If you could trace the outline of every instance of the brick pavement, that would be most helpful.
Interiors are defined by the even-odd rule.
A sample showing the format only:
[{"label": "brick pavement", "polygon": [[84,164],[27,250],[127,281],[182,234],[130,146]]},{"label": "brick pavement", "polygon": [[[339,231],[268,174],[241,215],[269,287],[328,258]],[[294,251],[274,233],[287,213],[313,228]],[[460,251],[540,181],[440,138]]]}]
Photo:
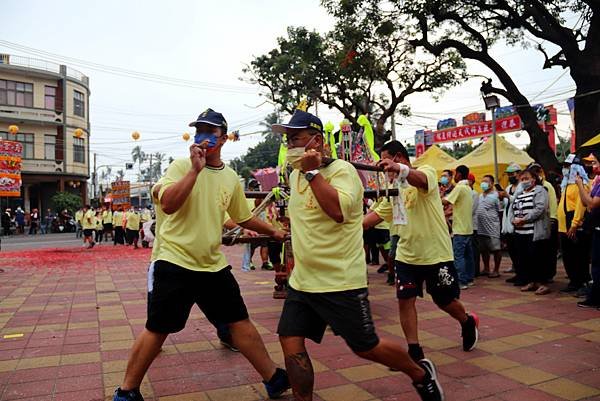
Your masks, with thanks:
[{"label": "brick pavement", "polygon": [[[145,273],[149,252],[102,245],[89,251],[76,248],[7,253],[0,254],[0,266],[6,271],[0,274],[0,400],[59,401],[110,400],[115,387],[122,379],[129,347],[145,322]],[[574,297],[554,293],[543,297],[521,293],[501,279],[480,279],[475,287],[463,293],[463,300],[470,309],[477,311],[481,319],[481,338],[478,349],[470,353],[461,352],[459,325],[434,307],[429,298],[418,303],[421,341],[428,357],[436,362],[449,401],[457,400],[600,400],[600,311],[576,308]],[[194,311],[185,330],[169,337],[141,387],[146,400],[164,401],[229,400],[241,401],[262,400],[265,395],[259,376],[240,355],[224,349],[219,345],[214,330],[200,312]],[[324,401],[417,400],[407,377],[352,355],[340,339],[328,332],[321,346],[308,343],[316,374],[315,399]],[[282,364],[282,356],[275,332],[282,302],[271,298],[273,272],[244,272],[234,269],[251,315],[273,358]],[[369,268],[372,309],[379,335],[403,339],[393,290],[384,283],[384,277]],[[227,248],[228,258],[235,267],[241,264],[241,247]],[[554,290],[564,285],[564,274],[560,272]]]}]

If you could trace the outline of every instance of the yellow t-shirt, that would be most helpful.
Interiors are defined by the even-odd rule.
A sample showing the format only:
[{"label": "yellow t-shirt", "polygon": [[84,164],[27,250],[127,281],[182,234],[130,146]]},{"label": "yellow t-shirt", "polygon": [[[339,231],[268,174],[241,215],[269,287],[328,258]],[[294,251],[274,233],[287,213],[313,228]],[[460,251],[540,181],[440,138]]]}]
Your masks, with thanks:
[{"label": "yellow t-shirt", "polygon": [[[218,169],[207,166],[198,174],[195,184],[189,196],[178,211],[169,215],[165,214],[158,233],[160,237],[160,248],[157,255],[157,260],[164,260],[191,270],[216,272],[228,266],[226,259],[220,249],[222,240],[222,230],[225,219],[225,212],[238,224],[250,220],[252,216],[245,198],[243,189],[238,176],[230,167],[224,165]],[[166,189],[180,180],[191,170],[191,162],[189,158],[178,159],[171,163],[163,179],[163,184],[159,194],[160,200]]]},{"label": "yellow t-shirt", "polygon": [[115,211],[113,214],[112,221],[113,227],[122,226],[122,212],[120,211]]},{"label": "yellow t-shirt", "polygon": [[[390,224],[385,218],[383,221],[374,226],[374,228],[379,229],[389,230],[390,228]],[[379,205],[383,202],[385,202],[389,203],[386,198],[380,198],[373,203],[370,208],[371,211],[375,211]]]},{"label": "yellow t-shirt", "polygon": [[289,179],[291,190],[289,202],[289,214],[291,221],[292,244],[295,265],[290,278],[291,287],[300,291],[320,293],[363,288],[367,286],[364,250],[363,246],[362,211],[363,187],[355,168],[347,162],[339,159],[320,170],[320,174],[337,190],[344,219],[343,223],[337,223],[323,211],[312,191],[310,185],[297,169],[292,172]]},{"label": "yellow t-shirt", "polygon": [[471,189],[466,181],[460,181],[445,199],[453,205],[452,214],[453,218],[452,229],[453,234],[462,235],[473,235],[473,194]]},{"label": "yellow t-shirt", "polygon": [[157,258],[159,252],[160,242],[159,230],[160,226],[164,220],[165,216],[159,201],[153,195],[156,187],[163,184],[162,178],[151,188],[151,194],[155,212],[155,238],[152,247],[152,251],[150,260],[154,262]]},{"label": "yellow t-shirt", "polygon": [[561,233],[567,233],[567,224],[564,203],[566,199],[566,206],[567,212],[574,212],[573,220],[571,224],[579,227],[583,222],[584,215],[586,209],[581,200],[578,188],[576,184],[568,184],[563,192],[557,209],[558,231]]},{"label": "yellow t-shirt", "polygon": [[140,220],[140,214],[137,212],[128,211],[126,214],[126,229],[133,230],[139,230]]},{"label": "yellow t-shirt", "polygon": [[427,176],[428,189],[424,190],[411,186],[401,189],[405,207],[407,220],[407,225],[398,225],[399,240],[396,255],[396,260],[410,265],[432,265],[454,260],[451,241],[443,212],[443,208],[438,188],[436,171],[432,166],[424,165],[417,169]]},{"label": "yellow t-shirt", "polygon": [[83,215],[82,222],[82,228],[85,229],[90,229],[94,230],[96,227],[96,221],[95,212],[91,209],[90,209]]},{"label": "yellow t-shirt", "polygon": [[549,217],[552,219],[557,219],[557,215],[558,203],[555,189],[554,188],[548,181],[544,180],[542,184],[546,189],[548,193],[549,209]]},{"label": "yellow t-shirt", "polygon": [[96,218],[96,230],[102,230],[103,228],[103,222],[102,217],[101,215],[97,215]]},{"label": "yellow t-shirt", "polygon": [[108,210],[106,210],[102,212],[102,219],[104,224],[112,224],[112,219],[113,215],[112,211]]},{"label": "yellow t-shirt", "polygon": [[384,220],[384,221],[389,227],[390,236],[399,235],[399,225],[393,223],[393,206],[394,198],[390,198],[390,202],[384,196],[378,203],[373,205],[371,208],[378,216]]},{"label": "yellow t-shirt", "polygon": [[84,214],[82,210],[78,210],[75,214],[75,219],[78,223],[82,224],[82,221]]},{"label": "yellow t-shirt", "polygon": [[141,214],[141,222],[144,223],[150,221],[152,218],[152,216],[149,210],[145,209]]}]

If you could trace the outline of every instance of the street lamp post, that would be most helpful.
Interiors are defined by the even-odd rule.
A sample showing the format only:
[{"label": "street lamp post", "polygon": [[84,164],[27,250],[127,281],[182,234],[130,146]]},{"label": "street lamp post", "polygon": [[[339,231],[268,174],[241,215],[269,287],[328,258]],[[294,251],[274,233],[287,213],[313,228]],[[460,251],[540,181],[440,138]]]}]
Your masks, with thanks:
[{"label": "street lamp post", "polygon": [[492,116],[492,137],[494,164],[494,168],[495,182],[498,182],[499,178],[498,164],[497,149],[497,140],[496,119],[496,115],[495,111],[500,105],[498,97],[494,95],[490,95],[484,93],[483,98],[486,110],[491,110]]}]

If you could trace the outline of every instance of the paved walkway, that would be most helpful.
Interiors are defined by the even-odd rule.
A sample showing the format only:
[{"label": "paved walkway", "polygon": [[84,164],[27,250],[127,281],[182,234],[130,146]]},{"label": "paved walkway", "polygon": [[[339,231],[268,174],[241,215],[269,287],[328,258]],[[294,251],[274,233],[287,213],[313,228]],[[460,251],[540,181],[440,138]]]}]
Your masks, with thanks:
[{"label": "paved walkway", "polygon": [[[150,251],[103,245],[88,251],[77,248],[0,253],[0,266],[6,271],[0,274],[0,400],[57,401],[110,400],[115,387],[122,379],[129,347],[145,322],[146,266]],[[469,309],[477,311],[481,319],[481,338],[478,349],[470,353],[461,352],[459,325],[436,309],[429,299],[418,302],[422,343],[428,356],[436,362],[449,401],[468,400],[536,401],[541,400],[600,400],[600,311],[576,308],[574,297],[553,294],[543,297],[521,293],[501,279],[480,279],[475,287],[464,292],[463,299]],[[241,355],[224,349],[218,344],[214,330],[199,312],[194,311],[185,330],[169,337],[141,387],[147,401],[263,400],[265,396],[259,377]],[[352,355],[340,339],[328,332],[322,345],[309,344],[316,375],[316,401],[417,400],[407,377]],[[275,332],[282,302],[271,298],[273,273],[259,271],[244,273],[235,270],[250,312],[274,360],[282,364],[282,356]],[[393,290],[384,283],[384,277],[369,268],[372,309],[379,334],[403,341]],[[234,266],[240,266],[241,247],[226,248],[229,259]],[[563,273],[559,273],[555,289],[564,285]]]}]

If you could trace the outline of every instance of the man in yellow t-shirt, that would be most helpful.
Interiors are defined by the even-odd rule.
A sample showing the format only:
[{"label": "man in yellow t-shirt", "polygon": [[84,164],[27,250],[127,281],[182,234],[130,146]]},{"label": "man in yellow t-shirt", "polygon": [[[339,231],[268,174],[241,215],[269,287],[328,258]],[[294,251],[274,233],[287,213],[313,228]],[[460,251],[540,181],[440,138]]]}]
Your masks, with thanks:
[{"label": "man in yellow t-shirt", "polygon": [[395,257],[397,294],[402,327],[408,344],[410,355],[415,361],[423,357],[423,351],[419,343],[417,313],[415,305],[416,297],[423,297],[423,283],[436,305],[462,324],[463,351],[470,351],[475,348],[478,340],[478,317],[472,313],[467,314],[463,305],[458,299],[460,294],[457,275],[453,263],[453,255],[451,241],[447,228],[441,199],[439,195],[436,170],[430,166],[426,165],[413,169],[406,149],[399,141],[391,141],[382,146],[382,157],[385,151],[391,157],[380,160],[380,164],[387,171],[398,175],[397,181],[400,195],[396,201],[399,206],[393,218],[398,221],[398,230],[399,240]]},{"label": "man in yellow t-shirt", "polygon": [[[328,164],[323,164],[324,146],[322,124],[318,117],[297,109],[288,124],[273,126],[273,130],[287,135],[287,161],[294,169],[289,178],[290,185],[289,214],[295,265],[290,277],[287,295],[277,330],[279,335],[295,399],[312,400],[314,373],[305,345],[306,337],[320,344],[328,324],[338,336],[341,336],[356,355],[403,372],[411,377],[421,395],[427,400],[442,399],[433,364],[427,360],[413,362],[398,341],[377,337],[369,307],[362,224],[363,187],[355,167],[340,158]],[[436,394],[441,398],[433,398]]]},{"label": "man in yellow t-shirt", "polygon": [[114,230],[114,239],[113,244],[115,245],[119,244],[124,245],[125,243],[125,234],[123,226],[123,208],[119,205],[113,213],[112,225]]},{"label": "man in yellow t-shirt", "polygon": [[103,229],[104,240],[107,241],[108,234],[109,236],[110,234],[111,240],[114,240],[113,225],[113,213],[109,205],[108,207],[105,206],[102,211]]},{"label": "man in yellow t-shirt", "polygon": [[83,208],[79,208],[76,212],[75,214],[76,228],[76,238],[80,238],[82,235],[82,222],[84,213]]},{"label": "man in yellow t-shirt", "polygon": [[127,245],[134,245],[134,249],[138,249],[138,245],[140,224],[140,218],[141,220],[140,212],[133,207],[125,214],[126,221],[125,232],[127,241]]},{"label": "man in yellow t-shirt", "polygon": [[455,175],[457,184],[453,190],[442,200],[443,204],[452,204],[452,230],[453,236],[452,241],[455,267],[457,271],[461,290],[466,290],[469,286],[474,284],[475,266],[475,261],[473,253],[473,192],[468,182],[469,171],[468,167],[464,165],[460,165],[456,169]]},{"label": "man in yellow t-shirt", "polygon": [[221,113],[208,109],[189,125],[196,128],[195,142],[190,148],[190,157],[173,161],[168,168],[157,196],[163,215],[157,231],[159,245],[153,271],[148,280],[148,316],[145,328],[135,341],[122,385],[115,392],[115,400],[141,400],[139,388],[144,375],[169,334],[184,329],[193,304],[197,304],[209,320],[221,322],[229,326],[234,344],[249,361],[263,378],[268,395],[273,398],[278,397],[290,387],[285,370],[278,368],[269,356],[263,342],[254,325],[250,320],[239,287],[221,250],[222,230],[226,212],[240,226],[281,240],[285,239],[286,233],[272,228],[252,215],[246,203],[244,193],[237,174],[221,161],[221,149],[227,140],[227,124]]},{"label": "man in yellow t-shirt", "polygon": [[95,244],[93,237],[94,236],[94,232],[96,228],[96,221],[94,209],[89,206],[91,205],[86,205],[83,209],[82,226],[83,230],[83,234],[84,240],[83,238],[84,245],[88,243],[88,248],[92,248]]}]

